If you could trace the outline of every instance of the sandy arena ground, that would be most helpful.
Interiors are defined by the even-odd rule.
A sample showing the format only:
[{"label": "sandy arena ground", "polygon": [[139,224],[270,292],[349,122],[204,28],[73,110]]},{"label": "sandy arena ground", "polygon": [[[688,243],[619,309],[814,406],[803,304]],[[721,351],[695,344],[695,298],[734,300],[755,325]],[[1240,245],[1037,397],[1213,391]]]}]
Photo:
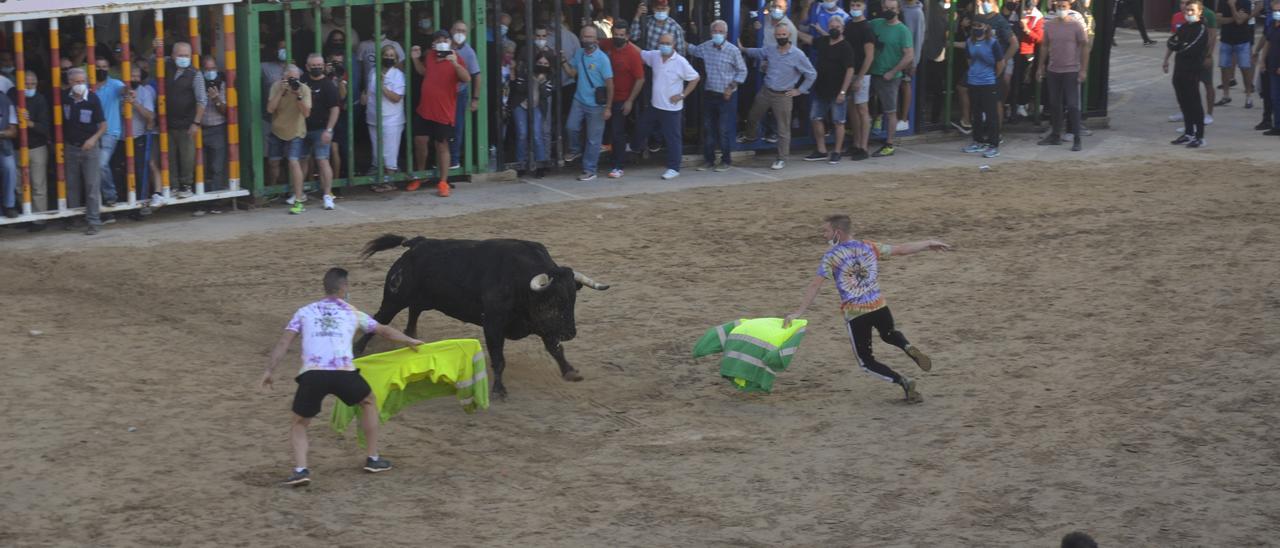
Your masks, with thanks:
[{"label": "sandy arena ground", "polygon": [[[1005,164],[988,173],[961,168],[877,177],[825,178],[577,202],[410,222],[290,230],[221,242],[52,252],[13,251],[0,263],[7,322],[0,335],[10,373],[0,387],[6,421],[0,443],[0,545],[440,546],[1054,546],[1066,531],[1087,529],[1106,546],[1269,546],[1280,533],[1280,399],[1276,356],[1280,343],[1280,226],[1275,164],[1217,161],[1200,181],[1189,175],[1206,166],[1161,157],[1106,164]],[[524,237],[545,242],[558,260],[615,286],[578,297],[579,337],[566,346],[585,383],[563,383],[536,339],[507,344],[509,399],[471,417],[445,399],[415,406],[386,425],[383,438],[396,470],[375,477],[360,472],[361,449],[323,424],[312,426],[314,485],[299,490],[275,487],[291,466],[286,434],[295,352],[269,394],[255,388],[268,352],[294,308],[319,297],[319,276],[332,264],[353,269],[353,304],[373,312],[395,251],[359,263],[359,246],[382,232],[439,237]],[[862,237],[894,242],[938,236],[957,250],[892,260],[883,269],[882,282],[902,330],[936,359],[933,373],[918,372],[906,357],[877,341],[876,351],[891,365],[921,379],[924,405],[905,406],[899,389],[857,370],[828,284],[812,312],[809,338],[771,396],[743,396],[718,377],[716,360],[691,360],[690,347],[706,328],[733,318],[783,314],[795,307],[824,247],[817,229],[820,214],[849,211]],[[420,331],[426,338],[479,337],[480,330],[431,312]]]}]

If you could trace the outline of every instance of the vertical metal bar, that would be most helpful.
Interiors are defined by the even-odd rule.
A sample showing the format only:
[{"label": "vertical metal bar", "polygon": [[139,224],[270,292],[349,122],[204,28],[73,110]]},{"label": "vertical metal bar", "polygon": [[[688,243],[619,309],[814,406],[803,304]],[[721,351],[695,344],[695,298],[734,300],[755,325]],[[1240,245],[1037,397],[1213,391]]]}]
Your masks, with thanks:
[{"label": "vertical metal bar", "polygon": [[[488,137],[489,131],[488,109],[489,95],[473,83],[469,88],[468,103],[463,113],[471,119],[467,136],[468,153],[466,157],[469,162],[463,166],[467,173],[471,173],[488,171],[489,148],[490,144]],[[476,27],[471,29],[477,60],[482,78],[488,79],[492,73],[486,70],[489,66],[487,33],[488,26],[487,11],[483,0],[474,0],[474,19],[477,23]],[[480,97],[477,112],[471,113],[470,98],[474,96]],[[482,80],[481,84],[495,85],[496,82],[486,82]],[[500,36],[495,46],[500,48]]]},{"label": "vertical metal bar", "polygon": [[245,135],[248,142],[247,157],[252,166],[252,187],[255,196],[261,196],[265,190],[267,181],[265,150],[265,99],[262,88],[262,57],[260,53],[262,35],[258,30],[260,26],[260,14],[250,5],[243,11],[245,32],[241,34],[244,44],[241,50],[248,54],[245,77],[246,83],[245,90],[249,101],[245,103],[251,107],[250,114],[246,121]]},{"label": "vertical metal bar", "polygon": [[[531,98],[533,91],[533,81],[535,57],[534,50],[534,10],[532,1],[524,2],[526,38],[525,48],[526,58],[524,66],[527,91],[526,96]],[[526,169],[531,171],[536,169],[535,152],[535,117],[532,102],[527,99],[526,118]],[[559,67],[553,67],[553,83],[558,86],[560,82],[559,75]],[[553,94],[551,98],[553,105],[557,96]],[[544,119],[544,123],[551,123],[550,120]],[[542,100],[548,100],[544,96]]]},{"label": "vertical metal bar", "polygon": [[371,139],[372,152],[376,160],[377,184],[384,184],[385,172],[385,161],[382,152],[384,144],[382,112],[383,81],[382,68],[382,58],[381,53],[383,32],[382,28],[383,0],[375,0],[374,9],[374,30],[372,40],[375,45],[375,63],[374,80],[372,88],[377,92],[370,94],[370,100],[375,102],[375,131],[376,139]]},{"label": "vertical metal bar", "polygon": [[403,172],[407,174],[409,180],[415,180],[416,176],[414,172],[414,146],[412,129],[415,113],[413,106],[413,79],[414,65],[411,58],[412,40],[412,22],[411,4],[409,0],[402,0],[403,24],[402,47],[406,55],[404,66],[405,92],[402,98],[401,108],[406,111],[403,141],[406,143],[405,164]]},{"label": "vertical metal bar", "polygon": [[[1031,80],[1034,87],[1034,93],[1033,106],[1031,112],[1034,126],[1039,127],[1041,123],[1041,107],[1043,96],[1043,84],[1040,80],[1041,75],[1037,73]],[[1038,44],[1035,53],[1036,61],[1028,67],[1028,71],[1039,64],[1039,56],[1047,54],[1042,49],[1043,42]],[[1041,0],[1040,7],[1042,13],[1048,13],[1050,0]],[[1047,18],[1042,18],[1042,25],[1048,25]]]},{"label": "vertical metal bar", "polygon": [[[199,8],[191,5],[188,9],[188,25],[189,39],[192,50],[192,64],[190,69],[199,73],[202,69],[200,54],[202,50],[199,29]],[[205,180],[203,140],[203,120],[195,120],[194,124],[201,128],[196,132],[194,139],[195,154],[194,163],[195,195],[204,195]],[[207,104],[206,109],[211,108]]]},{"label": "vertical metal bar", "polygon": [[292,37],[292,1],[284,1],[283,24],[282,30],[286,44],[286,59],[282,61],[286,65],[293,62],[294,56]]},{"label": "vertical metal bar", "polygon": [[86,48],[88,68],[87,74],[89,85],[91,89],[97,85],[96,68],[96,33],[94,15],[85,15],[84,19],[86,35]]},{"label": "vertical metal bar", "polygon": [[345,160],[343,164],[347,169],[346,186],[351,187],[355,176],[355,159],[354,155],[355,127],[357,123],[354,112],[354,97],[355,93],[362,90],[353,89],[350,83],[354,77],[360,78],[361,83],[367,75],[357,74],[353,76],[352,72],[359,71],[359,63],[353,58],[352,41],[352,21],[354,14],[355,6],[349,5],[343,8],[346,10],[344,20],[344,61],[350,69],[345,73],[348,80],[348,91],[346,101],[347,108],[344,114],[347,120],[346,129],[347,136],[346,143]]},{"label": "vertical metal bar", "polygon": [[[727,5],[727,17],[720,17],[726,20],[728,28],[728,32],[727,39],[732,39],[734,43],[738,43],[738,39],[741,35],[741,2],[737,1],[730,1],[726,3]],[[740,91],[732,94],[730,111],[736,118],[739,111],[739,102],[742,95]],[[737,139],[731,137],[728,141],[731,147],[738,148]],[[705,116],[710,113],[704,113]]]},{"label": "vertical metal bar", "polygon": [[[568,113],[561,112],[563,87],[562,72],[558,66],[552,73],[556,75],[554,99],[552,105],[552,137],[556,143],[556,156],[559,162],[563,164],[564,152],[564,138],[567,132],[561,130],[562,124],[558,122],[567,118]],[[563,48],[561,37],[562,19],[561,2],[553,1],[553,20],[547,30],[556,29],[554,40],[554,54],[558,60]],[[529,128],[532,132],[532,123]]]},{"label": "vertical metal bar", "polygon": [[224,67],[226,75],[228,156],[229,165],[228,170],[228,189],[232,191],[239,191],[240,181],[240,145],[238,110],[238,94],[236,88],[237,65],[234,8],[232,4],[222,4],[224,44]]},{"label": "vertical metal bar", "polygon": [[[490,145],[496,148],[496,169],[500,171],[505,169],[505,141],[502,130],[505,125],[506,111],[501,100],[504,81],[500,79],[490,86],[484,95],[495,107],[492,124],[489,128]],[[505,53],[505,37],[502,33],[500,22],[503,11],[501,2],[495,2],[493,15],[494,27],[494,50],[489,57],[489,62],[498,69],[489,74],[496,74],[501,78],[502,57]],[[486,110],[487,101],[481,108],[482,111]]]},{"label": "vertical metal bar", "polygon": [[323,44],[323,28],[321,2],[316,2],[313,6],[313,33],[314,37],[313,44],[313,52],[323,54],[322,48]]},{"label": "vertical metal bar", "polygon": [[953,2],[948,10],[948,27],[944,35],[944,50],[947,54],[946,61],[943,113],[944,124],[951,124],[954,96],[954,61],[956,53],[953,41],[958,23],[956,12],[956,6]]},{"label": "vertical metal bar", "polygon": [[[131,207],[137,203],[136,184],[137,180],[136,167],[134,162],[135,152],[135,145],[133,137],[133,106],[131,101],[123,101],[122,108],[123,134],[121,140],[124,145],[126,164],[127,196],[127,202]],[[127,84],[132,81],[131,74],[132,64],[131,59],[130,12],[121,12],[119,16],[120,45],[122,58],[121,63],[122,79]]]},{"label": "vertical metal bar", "polygon": [[63,117],[61,88],[62,84],[59,22],[57,18],[51,18],[49,31],[51,48],[51,62],[54,133],[54,143],[56,166],[56,180],[58,211],[64,213],[67,209],[67,195],[65,171],[65,146],[63,136]]},{"label": "vertical metal bar", "polygon": [[28,125],[26,121],[27,113],[27,106],[25,92],[27,85],[25,73],[24,44],[24,30],[22,21],[14,21],[14,56],[18,91],[17,96],[17,103],[18,109],[22,114],[18,117],[19,131],[19,162],[22,188],[21,201],[22,214],[27,215],[32,213],[32,201]]},{"label": "vertical metal bar", "polygon": [[[155,76],[157,81],[157,114],[159,122],[159,135],[162,197],[166,199],[171,198],[170,184],[168,128],[166,85],[166,67],[163,46],[159,46],[155,50],[156,62]],[[158,8],[155,12],[155,36],[164,37],[164,11]]]}]

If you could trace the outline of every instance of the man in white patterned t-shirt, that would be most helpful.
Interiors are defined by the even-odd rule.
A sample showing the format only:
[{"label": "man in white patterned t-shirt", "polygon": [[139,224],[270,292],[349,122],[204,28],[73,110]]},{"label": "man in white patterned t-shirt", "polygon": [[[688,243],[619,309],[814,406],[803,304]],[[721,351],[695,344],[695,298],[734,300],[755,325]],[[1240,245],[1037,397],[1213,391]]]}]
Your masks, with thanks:
[{"label": "man in white patterned t-shirt", "polygon": [[294,472],[283,484],[288,485],[302,485],[310,482],[310,473],[307,467],[307,452],[309,444],[306,430],[312,418],[318,414],[325,396],[333,394],[348,405],[360,405],[361,427],[366,438],[368,454],[364,470],[375,473],[391,469],[391,462],[379,457],[377,451],[377,430],[379,418],[375,397],[367,383],[355,368],[352,341],[357,330],[375,334],[413,349],[424,343],[388,326],[380,324],[365,313],[359,311],[345,301],[348,291],[348,272],[340,268],[331,268],[324,276],[325,298],[301,308],[295,313],[271,354],[269,364],[261,382],[264,389],[273,386],[273,372],[297,336],[301,335],[302,366],[296,378],[298,386],[292,406],[293,420],[290,435],[296,461]]}]

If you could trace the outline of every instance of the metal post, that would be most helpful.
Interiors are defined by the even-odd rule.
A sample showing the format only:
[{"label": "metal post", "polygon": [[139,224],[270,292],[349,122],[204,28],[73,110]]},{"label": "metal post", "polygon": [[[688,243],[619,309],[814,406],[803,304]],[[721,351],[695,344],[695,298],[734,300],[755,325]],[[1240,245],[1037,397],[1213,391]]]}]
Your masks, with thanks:
[{"label": "metal post", "polygon": [[[472,129],[467,132],[468,164],[463,166],[467,173],[488,171],[489,147],[489,118],[488,114],[489,96],[483,89],[478,90],[474,82],[469,87],[468,102],[463,114],[472,118],[468,127]],[[483,78],[489,78],[490,73],[485,70],[489,65],[487,54],[488,42],[486,38],[488,25],[484,0],[466,0],[473,3],[475,27],[470,30],[473,37],[479,37],[472,40]],[[473,95],[480,98],[477,110],[473,113],[470,108],[470,99]],[[495,47],[500,50],[500,36]],[[488,82],[488,85],[493,86],[501,82]]]},{"label": "metal post", "polygon": [[68,208],[65,169],[65,147],[63,137],[63,116],[61,87],[62,83],[59,22],[57,18],[51,18],[49,27],[51,49],[53,104],[54,136],[54,143],[56,163],[56,180],[58,211],[65,212]]},{"label": "metal post", "polygon": [[[503,130],[505,126],[506,112],[501,99],[505,81],[500,80],[488,88],[489,92],[483,95],[494,104],[495,108],[492,124],[489,128],[490,138],[490,146],[494,146],[496,151],[496,169],[500,171],[505,169],[505,142]],[[502,57],[504,53],[505,36],[501,32],[500,19],[503,12],[501,2],[494,2],[495,11],[493,15],[494,27],[494,51],[490,54],[488,62],[498,69],[490,73],[501,76]],[[482,107],[482,111],[488,110]]]},{"label": "metal post", "polygon": [[[561,111],[563,87],[561,66],[552,73],[556,75],[554,99],[551,108],[552,137],[556,144],[556,156],[559,164],[563,166],[564,150],[564,138],[567,132],[563,130],[561,120],[565,120],[569,114]],[[548,26],[550,32],[551,28],[556,31],[554,41],[555,46],[554,51],[556,58],[560,59],[563,46],[561,39],[562,18],[561,3],[553,0],[553,24]],[[529,129],[532,131],[532,122]],[[532,71],[532,65],[528,68]],[[528,152],[533,153],[532,148]]]},{"label": "metal post", "polygon": [[405,167],[403,171],[407,174],[407,178],[411,181],[416,179],[414,160],[413,124],[415,113],[412,99],[414,95],[412,75],[414,71],[414,64],[411,57],[412,45],[412,32],[413,24],[410,0],[402,0],[403,24],[402,47],[405,53],[404,66],[405,92],[402,99],[401,108],[406,111],[404,132],[405,148]]},{"label": "metal post", "polygon": [[247,31],[240,34],[239,38],[243,40],[243,45],[240,50],[251,56],[247,59],[245,78],[245,89],[248,99],[246,104],[252,107],[246,120],[243,137],[248,142],[246,163],[252,166],[251,173],[253,174],[252,185],[255,197],[263,195],[267,186],[267,178],[265,152],[266,144],[264,107],[263,84],[261,46],[262,35],[258,30],[260,26],[260,14],[252,9],[244,9],[242,13],[244,18],[243,23]]},{"label": "metal post", "polygon": [[[188,8],[188,25],[189,39],[192,50],[191,70],[199,72],[203,69],[200,58],[201,46],[201,39],[198,26],[199,8],[193,6]],[[202,120],[195,120],[194,124],[201,127],[194,136],[194,146],[195,150],[194,163],[195,195],[204,195],[205,182],[204,177],[205,173],[203,159],[204,154],[203,147],[203,129]],[[206,105],[206,109],[212,108]]]},{"label": "metal post", "polygon": [[238,113],[238,94],[236,88],[237,64],[236,51],[234,7],[231,3],[222,5],[224,41],[224,62],[226,74],[228,158],[229,162],[228,177],[228,189],[234,191],[238,191],[240,186],[240,144]]},{"label": "metal post", "polygon": [[[355,155],[354,151],[355,143],[355,128],[357,123],[354,112],[354,96],[355,92],[364,90],[355,90],[349,84],[346,101],[346,111],[343,115],[347,117],[346,131],[347,135],[344,165],[347,169],[346,187],[350,187],[353,183],[355,176]],[[345,12],[344,23],[344,61],[349,69],[346,74],[349,83],[353,80],[353,72],[359,71],[359,63],[353,58],[352,41],[352,22],[355,6],[348,5],[344,8]],[[355,74],[354,77],[362,78],[358,81],[363,82],[364,74]]]},{"label": "metal post", "polygon": [[[525,1],[524,5],[525,17],[525,34],[526,42],[525,46],[526,58],[524,66],[526,83],[529,88],[528,93],[532,93],[533,79],[533,67],[535,62],[534,30],[535,26],[533,5],[532,1]],[[532,171],[536,169],[535,152],[536,139],[534,133],[537,129],[534,123],[535,115],[531,104],[526,109],[526,169]],[[554,82],[558,89],[560,81],[558,76],[560,67],[554,67]],[[553,94],[552,102],[552,109],[557,96]],[[544,117],[544,123],[553,123],[545,117]]]},{"label": "metal post", "polygon": [[19,129],[19,160],[22,188],[21,210],[24,215],[32,214],[32,199],[28,125],[26,118],[28,114],[25,93],[27,86],[25,71],[23,21],[15,21],[14,26],[14,52],[17,83],[18,90],[17,97],[18,109],[22,114],[18,117]]},{"label": "metal post", "polygon": [[369,94],[369,100],[375,102],[375,129],[376,139],[371,139],[372,152],[376,161],[377,171],[377,180],[375,184],[384,184],[385,172],[385,163],[382,151],[384,137],[382,132],[383,128],[382,111],[383,82],[382,67],[381,45],[383,35],[382,26],[383,0],[375,0],[374,9],[374,28],[372,40],[375,45],[375,52],[374,56],[375,62],[374,80],[371,88],[377,92]]},{"label": "metal post", "polygon": [[[135,154],[135,145],[133,137],[133,106],[131,101],[123,101],[121,113],[124,133],[122,139],[124,145],[126,162],[127,202],[131,207],[137,203],[136,183],[137,179],[136,168],[134,160]],[[126,82],[131,81],[131,73],[130,16],[130,12],[124,12],[119,14],[120,43],[122,55],[121,66],[122,80]]]},{"label": "metal post", "polygon": [[284,5],[283,18],[283,32],[286,45],[286,59],[282,61],[285,65],[293,63],[294,56],[292,38],[292,2],[285,1]]},{"label": "metal post", "polygon": [[954,98],[954,59],[956,54],[953,42],[958,23],[956,15],[956,6],[953,2],[948,10],[948,27],[944,35],[944,50],[947,54],[946,61],[944,96],[943,110],[944,128],[952,122],[952,109]]},{"label": "metal post", "polygon": [[96,33],[94,15],[85,15],[84,19],[86,34],[86,48],[88,68],[87,73],[88,82],[91,89],[97,85],[96,68]]},{"label": "metal post", "polygon": [[[169,160],[168,154],[169,150],[166,87],[166,65],[163,46],[155,48],[156,64],[155,75],[157,83],[157,114],[159,122],[159,135],[162,197],[167,200],[171,198]],[[155,36],[161,39],[164,35],[164,11],[158,8],[155,12]]]}]

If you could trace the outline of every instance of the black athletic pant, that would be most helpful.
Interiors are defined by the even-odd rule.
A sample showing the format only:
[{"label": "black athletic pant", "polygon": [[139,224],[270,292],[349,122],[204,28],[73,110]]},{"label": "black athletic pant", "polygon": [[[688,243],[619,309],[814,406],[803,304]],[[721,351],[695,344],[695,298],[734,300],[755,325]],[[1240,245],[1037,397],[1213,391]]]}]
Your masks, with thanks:
[{"label": "black athletic pant", "polygon": [[1178,103],[1184,119],[1185,129],[1185,134],[1199,139],[1203,139],[1205,131],[1204,121],[1205,113],[1199,90],[1200,86],[1200,78],[1198,73],[1185,74],[1175,72],[1172,81]]},{"label": "black athletic pant", "polygon": [[895,330],[893,318],[888,306],[856,317],[848,322],[848,328],[856,357],[861,367],[871,373],[896,384],[901,384],[903,377],[884,364],[876,360],[873,355],[872,344],[872,331],[874,327],[884,342],[897,347],[905,351],[909,343],[900,331]]},{"label": "black athletic pant", "polygon": [[1261,70],[1262,73],[1261,78],[1260,97],[1264,98],[1263,102],[1263,117],[1262,119],[1264,123],[1272,123],[1272,118],[1273,102],[1271,90],[1271,81],[1270,74],[1266,74],[1266,70]]},{"label": "black athletic pant", "polygon": [[1000,139],[999,134],[1000,123],[998,108],[1000,100],[999,84],[980,86],[969,85],[969,91],[974,142],[988,144],[993,147],[998,147]]},{"label": "black athletic pant", "polygon": [[1058,138],[1063,135],[1064,109],[1068,117],[1066,130],[1072,133],[1076,138],[1080,137],[1081,114],[1080,109],[1080,88],[1077,72],[1061,73],[1047,71],[1046,75],[1052,131],[1051,135]]},{"label": "black athletic pant", "polygon": [[1135,25],[1145,43],[1150,41],[1144,20],[1144,11],[1143,0],[1126,0],[1124,2],[1129,9],[1130,14],[1133,16]]}]

